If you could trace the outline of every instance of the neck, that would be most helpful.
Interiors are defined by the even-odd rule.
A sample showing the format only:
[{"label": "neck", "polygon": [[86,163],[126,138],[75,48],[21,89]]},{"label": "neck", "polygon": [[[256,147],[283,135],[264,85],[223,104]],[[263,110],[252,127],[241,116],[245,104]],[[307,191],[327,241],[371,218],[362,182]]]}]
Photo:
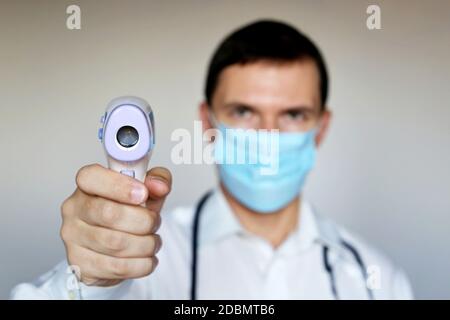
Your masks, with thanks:
[{"label": "neck", "polygon": [[299,214],[300,196],[298,196],[285,207],[272,213],[266,214],[262,214],[254,211],[244,206],[240,203],[227,191],[225,187],[221,184],[220,186],[225,196],[225,197],[233,212],[237,217],[244,228],[251,233],[259,236],[267,240],[275,249],[279,246],[297,226]]}]

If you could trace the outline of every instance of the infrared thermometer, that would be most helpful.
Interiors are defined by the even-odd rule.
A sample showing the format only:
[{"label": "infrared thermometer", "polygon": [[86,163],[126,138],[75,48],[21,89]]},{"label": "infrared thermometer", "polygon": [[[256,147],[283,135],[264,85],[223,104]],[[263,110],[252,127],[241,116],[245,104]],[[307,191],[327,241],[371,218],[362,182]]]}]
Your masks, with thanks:
[{"label": "infrared thermometer", "polygon": [[144,100],[140,98],[131,96],[124,96],[113,99],[108,105],[105,112],[102,116],[100,121],[102,125],[98,132],[98,136],[104,148],[107,159],[108,167],[113,170],[137,179],[144,183],[149,161],[155,144],[155,135],[154,118],[152,110],[149,104]]}]

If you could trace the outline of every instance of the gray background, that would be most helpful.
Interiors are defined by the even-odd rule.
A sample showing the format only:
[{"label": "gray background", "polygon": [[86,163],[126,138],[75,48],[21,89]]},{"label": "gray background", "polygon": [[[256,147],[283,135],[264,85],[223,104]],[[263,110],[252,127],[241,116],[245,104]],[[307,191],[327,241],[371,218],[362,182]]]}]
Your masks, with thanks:
[{"label": "gray background", "polygon": [[[297,26],[317,41],[328,61],[332,80],[330,105],[335,115],[329,136],[319,155],[319,162],[307,185],[307,195],[321,211],[364,237],[386,253],[409,273],[417,298],[450,298],[450,231],[450,126],[450,89],[450,1],[373,1],[382,7],[382,31],[369,31],[365,25],[367,7],[372,1],[62,1],[30,1],[0,1],[0,135],[1,139],[0,174],[0,298],[6,298],[14,283],[31,280],[48,269],[65,256],[59,236],[60,204],[74,189],[74,175],[81,165],[97,162],[105,164],[103,152],[96,138],[99,117],[110,99],[121,94],[134,94],[148,99],[155,108],[157,125],[157,147],[151,164],[168,166],[174,173],[174,188],[166,209],[183,204],[190,204],[215,182],[214,169],[205,165],[177,166],[170,163],[171,133],[176,127],[192,130],[202,92],[206,65],[212,51],[225,34],[242,24],[261,17],[280,18]],[[82,30],[70,31],[65,28],[66,8],[68,4],[80,4],[82,12]]]}]

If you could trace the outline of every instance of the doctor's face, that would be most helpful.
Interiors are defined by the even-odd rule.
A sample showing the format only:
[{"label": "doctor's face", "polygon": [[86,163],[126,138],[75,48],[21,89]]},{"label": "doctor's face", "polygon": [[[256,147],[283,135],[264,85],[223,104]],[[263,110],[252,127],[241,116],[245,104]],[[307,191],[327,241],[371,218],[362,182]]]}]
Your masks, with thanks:
[{"label": "doctor's face", "polygon": [[237,64],[225,68],[220,75],[217,86],[212,99],[212,107],[203,102],[201,109],[201,119],[207,123],[206,128],[211,127],[207,113],[212,112],[216,120],[231,127],[261,129],[278,129],[284,132],[304,132],[315,127],[319,129],[315,143],[320,144],[328,126],[330,115],[328,110],[323,111],[321,105],[319,79],[319,74],[314,62],[307,60],[302,61],[280,63],[269,61],[260,61],[243,65]]}]

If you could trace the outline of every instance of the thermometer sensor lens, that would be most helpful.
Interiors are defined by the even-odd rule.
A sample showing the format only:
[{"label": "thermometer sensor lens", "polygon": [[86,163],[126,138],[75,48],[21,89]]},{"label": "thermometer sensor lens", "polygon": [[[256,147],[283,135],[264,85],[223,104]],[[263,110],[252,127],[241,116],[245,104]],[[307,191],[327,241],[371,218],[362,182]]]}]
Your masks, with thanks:
[{"label": "thermometer sensor lens", "polygon": [[119,144],[124,147],[127,148],[134,147],[132,146],[136,145],[139,139],[139,135],[137,131],[134,127],[128,126],[122,126],[118,131],[116,137]]}]

